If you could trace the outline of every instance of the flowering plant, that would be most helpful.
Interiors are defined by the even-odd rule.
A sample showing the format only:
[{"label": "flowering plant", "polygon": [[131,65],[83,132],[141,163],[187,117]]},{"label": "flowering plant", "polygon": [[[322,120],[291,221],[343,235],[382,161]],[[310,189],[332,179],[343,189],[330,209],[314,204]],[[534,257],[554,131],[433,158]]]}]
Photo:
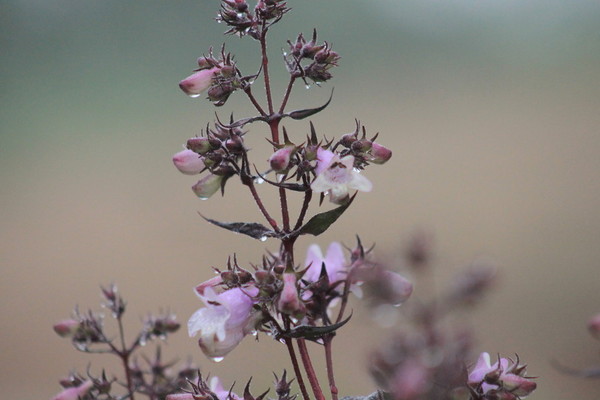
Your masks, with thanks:
[{"label": "flowering plant", "polygon": [[[282,56],[290,78],[278,103],[272,90],[267,45],[270,29],[291,10],[283,0],[259,0],[253,8],[244,0],[222,0],[217,20],[227,26],[226,33],[257,41],[262,61],[252,73],[244,74],[224,45],[216,53],[212,48],[197,60],[198,68],[178,86],[193,99],[205,94],[216,107],[224,106],[235,91],[247,98],[257,114],[240,119],[231,118],[225,122],[219,118],[185,143],[185,149],[172,156],[174,165],[181,173],[201,176],[191,189],[202,200],[224,193],[228,182],[239,181],[263,216],[264,222],[225,222],[205,217],[206,221],[218,227],[262,241],[276,239],[278,248],[253,265],[241,266],[236,256],[230,256],[223,268],[214,268],[216,275],[193,289],[204,305],[190,317],[187,326],[190,337],[197,337],[201,352],[216,362],[234,350],[248,334],[265,334],[284,344],[293,369],[293,379],[285,370],[276,378],[275,391],[277,400],[339,398],[331,343],[352,317],[346,307],[351,293],[364,298],[378,311],[399,306],[411,296],[414,285],[397,272],[374,259],[372,249],[365,248],[359,238],[351,249],[337,242],[329,244],[324,256],[318,244],[309,246],[304,262],[297,255],[295,244],[303,236],[318,236],[331,227],[349,208],[359,192],[371,192],[373,185],[364,173],[369,166],[386,164],[393,152],[378,141],[378,134],[370,135],[357,119],[353,131],[330,140],[319,135],[312,121],[304,125],[306,133],[295,136],[288,133],[283,120],[302,121],[326,109],[333,97],[320,106],[289,111],[288,101],[297,82],[319,86],[330,80],[341,58],[328,42],[319,42],[315,29],[309,37],[299,33]],[[493,365],[485,352],[471,373],[467,372],[469,341],[465,332],[449,332],[440,320],[478,295],[490,280],[489,270],[474,269],[465,274],[461,283],[443,298],[444,310],[435,302],[423,302],[411,310],[415,331],[398,335],[391,344],[374,351],[370,371],[382,389],[367,398],[416,399],[516,399],[530,395],[536,384],[524,374],[524,366],[503,358]],[[171,314],[148,317],[133,343],[126,344],[122,321],[126,305],[114,286],[102,290],[106,305],[118,323],[117,339],[106,333],[101,314],[75,312],[74,317],[56,324],[55,332],[71,339],[78,351],[112,353],[122,360],[125,379],[113,377],[73,374],[61,383],[66,388],[53,399],[133,399],[141,395],[154,400],[241,399],[232,389],[226,390],[217,378],[207,379],[188,363],[174,373],[172,363],[163,363],[159,346],[154,357],[141,365],[134,356],[146,342],[172,334],[180,327]],[[265,163],[251,162],[251,126],[267,125],[272,152]],[[316,343],[325,352],[327,385],[321,385],[311,359],[308,342]],[[417,272],[428,260],[426,244],[414,242],[409,259]],[[265,182],[273,188],[280,202],[277,214],[267,207],[257,186]],[[247,383],[243,396],[244,400],[265,399],[267,392],[255,397]],[[297,194],[302,198],[299,210],[293,211],[288,198]],[[125,393],[117,395],[114,382],[125,388]],[[322,205],[326,197],[334,206]],[[264,101],[255,92],[264,90]],[[440,355],[438,363],[430,361]]]}]

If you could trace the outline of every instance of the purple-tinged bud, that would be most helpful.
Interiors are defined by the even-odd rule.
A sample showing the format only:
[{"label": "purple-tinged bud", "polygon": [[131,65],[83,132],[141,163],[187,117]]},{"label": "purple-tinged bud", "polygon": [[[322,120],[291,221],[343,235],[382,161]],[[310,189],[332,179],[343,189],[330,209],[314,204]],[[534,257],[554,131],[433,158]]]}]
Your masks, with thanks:
[{"label": "purple-tinged bud", "polygon": [[290,165],[291,156],[292,157],[296,150],[296,146],[286,146],[274,152],[268,160],[272,169],[277,172],[282,172],[288,169]]},{"label": "purple-tinged bud", "polygon": [[371,158],[369,161],[375,164],[383,164],[390,159],[392,155],[392,151],[385,147],[375,142],[372,142],[371,151],[370,150]]},{"label": "purple-tinged bud", "polygon": [[215,74],[221,69],[218,67],[214,67],[209,69],[204,69],[196,72],[180,82],[179,85],[182,91],[191,97],[199,97],[200,94],[210,88],[213,82]]},{"label": "purple-tinged bud", "polygon": [[255,280],[259,283],[263,283],[270,284],[274,283],[275,279],[275,277],[269,271],[263,270],[259,270],[254,273]]},{"label": "purple-tinged bud", "polygon": [[182,151],[175,154],[172,159],[175,166],[182,174],[192,175],[200,173],[205,167],[205,164],[202,157],[197,153],[191,150],[187,149]]},{"label": "purple-tinged bud", "polygon": [[209,151],[214,149],[214,148],[209,139],[204,137],[196,137],[188,139],[186,147],[190,150],[198,154],[203,155]]},{"label": "purple-tinged bud", "polygon": [[86,380],[88,381],[83,382],[80,386],[68,388],[64,390],[51,399],[53,400],[77,400],[84,397],[89,391],[93,386],[93,382],[90,380]]},{"label": "purple-tinged bud", "polygon": [[372,147],[372,142],[367,139],[362,139],[354,141],[351,145],[351,150],[355,151],[356,152],[363,153],[369,151]]},{"label": "purple-tinged bud", "polygon": [[192,186],[192,189],[196,195],[202,200],[206,200],[209,198],[221,188],[222,182],[225,177],[213,174],[210,174],[199,180],[196,184]]},{"label": "purple-tinged bud", "polygon": [[596,338],[596,339],[600,339],[600,313],[598,314],[597,314],[589,320],[588,325],[588,329],[592,336]]},{"label": "purple-tinged bud", "polygon": [[320,147],[321,146],[315,145],[306,145],[304,149],[304,156],[305,160],[309,161],[313,161],[317,159]]},{"label": "purple-tinged bud", "polygon": [[244,148],[243,144],[243,140],[240,136],[236,135],[232,135],[229,139],[226,140],[225,145],[228,151],[229,151],[234,154],[238,154],[243,152]]},{"label": "purple-tinged bud", "polygon": [[282,313],[287,314],[295,314],[304,312],[304,307],[300,300],[296,283],[297,279],[295,273],[292,272],[283,274],[283,281],[284,285],[277,305],[278,310]]},{"label": "purple-tinged bud", "polygon": [[522,397],[528,396],[530,394],[536,389],[537,385],[536,383],[526,378],[513,374],[504,374],[501,378],[502,383],[502,387],[517,396]]},{"label": "purple-tinged bud", "polygon": [[72,319],[67,319],[59,322],[53,326],[54,331],[61,337],[69,337],[73,336],[78,329],[80,325],[79,321]]},{"label": "purple-tinged bud", "polygon": [[357,136],[356,133],[347,133],[349,134],[344,134],[341,138],[339,142],[345,147],[348,148],[357,140]]}]

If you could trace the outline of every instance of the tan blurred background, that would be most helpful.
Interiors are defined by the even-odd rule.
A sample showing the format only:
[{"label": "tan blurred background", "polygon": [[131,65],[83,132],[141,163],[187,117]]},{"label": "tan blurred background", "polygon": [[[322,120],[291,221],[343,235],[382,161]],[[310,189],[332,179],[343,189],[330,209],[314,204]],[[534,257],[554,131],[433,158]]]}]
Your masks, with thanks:
[{"label": "tan blurred background", "polygon": [[[395,152],[389,164],[366,171],[376,190],[360,197],[336,226],[317,240],[324,247],[333,239],[352,245],[355,233],[391,254],[417,226],[434,231],[440,287],[451,274],[478,256],[490,257],[500,265],[500,284],[472,318],[480,337],[477,350],[520,355],[539,379],[538,399],[598,399],[600,383],[558,374],[549,364],[553,358],[578,368],[600,363],[599,345],[586,333],[586,320],[600,309],[600,3],[593,1],[405,1],[289,0],[293,13],[272,31],[271,56],[275,76],[285,77],[279,50],[299,32],[319,28],[320,38],[332,42],[343,58],[332,83],[308,91],[299,85],[292,106],[301,107],[321,105],[335,85],[335,98],[328,111],[313,119],[320,133],[333,137],[352,130],[355,116]],[[60,390],[57,381],[73,368],[84,371],[90,359],[51,332],[53,322],[69,316],[74,306],[97,308],[100,285],[115,281],[130,304],[129,327],[134,329],[148,312],[169,308],[184,322],[199,305],[191,286],[211,276],[210,266],[219,266],[235,251],[241,263],[258,262],[265,249],[275,250],[275,242],[262,243],[210,227],[197,216],[198,211],[215,219],[260,221],[260,215],[236,181],[228,184],[225,202],[217,197],[201,203],[189,189],[195,178],[181,175],[171,165],[170,156],[213,117],[214,109],[208,102],[186,98],[176,84],[194,68],[196,57],[223,42],[223,26],[213,23],[218,1],[131,1],[11,0],[0,2],[0,283],[2,328],[0,332],[0,392],[2,398],[47,399]],[[282,346],[263,336],[257,346],[249,338],[219,365],[207,361],[183,331],[171,339],[164,351],[167,357],[191,355],[203,370],[239,384],[251,376],[257,392],[271,383],[271,370],[289,369]],[[373,334],[366,311],[354,302],[355,317],[336,342],[341,394],[369,393],[374,387],[364,368],[364,357],[383,334]],[[248,74],[256,67],[256,44],[227,37],[228,46]],[[267,159],[264,127],[257,125],[248,136],[257,162]],[[250,115],[243,98],[236,93],[219,114]],[[305,137],[307,122],[285,123],[295,138]],[[93,372],[111,363],[100,355],[92,363]],[[297,245],[301,255],[312,240],[306,238]]]}]

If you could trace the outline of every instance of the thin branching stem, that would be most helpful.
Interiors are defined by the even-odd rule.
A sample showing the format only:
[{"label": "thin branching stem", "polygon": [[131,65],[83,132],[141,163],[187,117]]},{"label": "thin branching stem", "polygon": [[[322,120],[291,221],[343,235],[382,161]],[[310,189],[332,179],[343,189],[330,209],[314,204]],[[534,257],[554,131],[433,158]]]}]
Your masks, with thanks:
[{"label": "thin branching stem", "polygon": [[270,80],[268,66],[268,60],[266,46],[266,37],[268,30],[266,26],[266,22],[263,22],[262,30],[261,31],[260,40],[262,59],[263,75],[268,106],[269,114],[273,114],[274,110],[273,106],[272,95],[270,84]]},{"label": "thin branching stem", "polygon": [[298,346],[301,357],[307,376],[312,388],[316,400],[326,400],[323,394],[310,358],[306,344],[305,339],[299,338],[297,341]]},{"label": "thin branching stem", "polygon": [[302,374],[300,368],[293,344],[291,338],[285,338],[285,343],[287,347],[297,381],[304,400],[310,400],[310,397],[306,388]]},{"label": "thin branching stem", "polygon": [[284,96],[282,103],[279,110],[279,114],[282,114],[284,111],[286,106],[293,87],[296,78],[293,76],[291,76],[287,87]]},{"label": "thin branching stem", "polygon": [[323,338],[324,342],[325,355],[326,359],[326,366],[329,386],[332,398],[332,400],[338,400],[338,390],[335,381],[333,367],[332,351],[332,347],[333,335],[329,335]]},{"label": "thin branching stem", "polygon": [[117,319],[120,339],[121,343],[121,350],[117,353],[121,359],[125,372],[127,384],[127,388],[129,392],[129,399],[134,400],[134,390],[130,367],[129,366],[129,357],[131,353],[130,349],[127,349],[125,341],[124,332],[121,315],[118,315]]}]

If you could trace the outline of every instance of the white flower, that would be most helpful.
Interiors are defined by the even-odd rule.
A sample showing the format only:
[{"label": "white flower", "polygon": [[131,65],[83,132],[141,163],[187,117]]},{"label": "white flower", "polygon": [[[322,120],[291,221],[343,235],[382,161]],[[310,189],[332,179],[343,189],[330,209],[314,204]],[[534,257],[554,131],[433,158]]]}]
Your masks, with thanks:
[{"label": "white flower", "polygon": [[196,311],[188,321],[188,331],[191,338],[200,332],[199,346],[208,357],[214,358],[223,357],[239,344],[244,337],[254,329],[254,323],[255,319],[252,307],[255,302],[253,298],[258,294],[258,289],[253,286],[242,288],[233,288],[217,294],[213,288],[209,286],[200,291],[194,291],[207,306]]},{"label": "white flower", "polygon": [[330,197],[330,201],[336,204],[343,204],[349,199],[349,190],[357,190],[367,192],[372,191],[372,183],[365,177],[361,175],[359,171],[354,168],[354,157],[350,155],[345,156],[341,158],[330,151],[319,148],[317,157],[318,161],[316,170],[317,176],[311,185],[311,189],[317,193],[326,192]]}]

